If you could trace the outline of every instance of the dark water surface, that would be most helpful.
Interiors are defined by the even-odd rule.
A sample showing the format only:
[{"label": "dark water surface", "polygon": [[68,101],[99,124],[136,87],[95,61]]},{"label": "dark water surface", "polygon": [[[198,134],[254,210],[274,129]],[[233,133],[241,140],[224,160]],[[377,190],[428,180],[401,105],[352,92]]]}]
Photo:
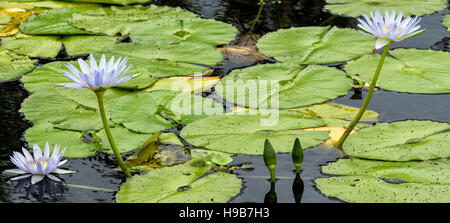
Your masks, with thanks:
[{"label": "dark water surface", "polygon": [[[70,186],[66,187],[64,196],[45,196],[43,202],[115,202],[114,196],[123,181],[122,175],[114,170],[115,165],[112,157],[102,154],[94,157],[71,159],[64,167],[79,172],[75,174],[61,176]],[[291,161],[290,154],[278,154],[278,162],[276,173],[278,179],[271,193],[276,192],[276,201],[285,203],[302,202],[342,202],[337,199],[325,197],[314,186],[313,180],[319,177],[326,177],[320,172],[321,165],[334,161],[343,156],[340,151],[319,146],[305,150],[305,157],[301,175],[303,186],[303,191],[298,180],[294,186],[294,179],[295,175]],[[260,18],[255,24],[253,32],[256,36],[282,28],[302,26],[319,26],[334,25],[340,27],[355,27],[357,20],[347,17],[335,16],[323,10],[324,1],[304,0],[296,1],[292,0],[268,2],[262,9]],[[450,123],[450,94],[428,95],[400,93],[381,90],[375,93],[368,108],[374,110],[380,114],[379,121],[384,122],[412,119],[440,121]],[[31,126],[18,111],[21,103],[29,95],[18,79],[6,82],[0,82],[0,171],[14,167],[9,160],[12,151],[19,151],[21,147],[28,146],[23,137],[24,131]],[[242,34],[246,34],[251,26],[250,22],[256,17],[259,7],[257,0],[162,0],[150,2],[160,5],[178,6],[198,14],[204,18],[213,18],[233,25],[239,29]],[[268,173],[261,156],[238,155],[234,157],[233,165],[241,164],[245,162],[251,163],[252,169],[240,169],[235,172],[244,180],[244,187],[241,193],[230,202],[252,202],[263,203],[267,193],[271,191],[271,186],[268,180]],[[391,48],[415,48],[448,51],[447,45],[449,41],[450,35],[442,24],[442,20],[448,9],[433,14],[424,16],[421,24],[427,31],[413,38],[394,44]],[[0,174],[0,202],[39,202],[36,193],[26,196],[27,186],[23,187],[19,193],[14,191],[17,182],[8,181],[9,176]],[[346,95],[336,99],[332,102],[359,107],[362,103],[362,98],[351,91]],[[239,64],[225,60],[215,68],[219,75],[225,75],[234,68],[251,65],[243,63]],[[97,188],[80,188],[75,185],[88,186]]]}]

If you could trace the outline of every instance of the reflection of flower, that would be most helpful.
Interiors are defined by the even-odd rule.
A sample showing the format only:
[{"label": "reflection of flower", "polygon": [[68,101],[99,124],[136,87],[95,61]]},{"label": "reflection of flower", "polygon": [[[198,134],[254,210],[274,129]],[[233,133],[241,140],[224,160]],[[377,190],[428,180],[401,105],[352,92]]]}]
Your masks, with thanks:
[{"label": "reflection of flower", "polygon": [[403,13],[401,11],[396,18],[394,9],[390,15],[388,11],[385,12],[385,18],[383,19],[382,15],[377,8],[374,16],[371,12],[371,18],[364,14],[362,14],[365,19],[366,20],[358,19],[359,23],[358,26],[365,31],[361,33],[377,38],[376,45],[376,49],[383,47],[392,41],[400,41],[411,37],[421,33],[425,30],[423,29],[419,31],[420,25],[417,25],[421,19],[417,17],[412,18],[408,17],[402,20]]},{"label": "reflection of flower", "polygon": [[59,147],[57,144],[55,147],[52,154],[50,156],[50,149],[47,141],[43,155],[40,147],[36,144],[34,144],[33,149],[33,157],[26,149],[22,148],[23,154],[17,152],[13,152],[13,156],[11,156],[11,161],[20,169],[13,169],[5,170],[5,172],[19,174],[26,174],[16,177],[15,177],[10,180],[16,180],[26,178],[31,176],[31,183],[34,184],[44,179],[45,176],[55,181],[60,181],[60,179],[50,173],[62,174],[73,173],[76,171],[65,170],[57,168],[66,163],[68,160],[61,161],[62,158],[65,151],[65,147],[59,155]]},{"label": "reflection of flower", "polygon": [[127,68],[126,64],[128,60],[125,57],[122,61],[120,57],[116,62],[113,55],[107,64],[106,62],[105,55],[102,56],[98,65],[95,59],[91,53],[90,56],[90,67],[83,59],[78,59],[79,67],[80,65],[81,73],[76,67],[69,63],[65,66],[72,72],[63,71],[64,76],[68,78],[75,83],[65,83],[59,84],[65,87],[80,89],[90,89],[95,91],[104,89],[119,85],[131,79],[138,75],[131,75],[125,76],[126,72],[130,69],[131,65]]}]

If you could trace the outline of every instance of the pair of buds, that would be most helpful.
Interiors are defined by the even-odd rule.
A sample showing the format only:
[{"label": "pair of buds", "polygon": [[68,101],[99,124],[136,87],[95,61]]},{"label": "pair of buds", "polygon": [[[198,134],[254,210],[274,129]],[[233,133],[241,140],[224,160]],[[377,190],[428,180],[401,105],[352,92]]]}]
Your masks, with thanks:
[{"label": "pair of buds", "polygon": [[[277,162],[277,158],[276,153],[273,147],[268,139],[265,140],[264,151],[263,156],[266,167],[268,168],[271,176],[271,181],[275,183],[275,170]],[[298,138],[296,138],[294,144],[292,151],[292,160],[294,165],[296,169],[296,173],[300,173],[300,168],[302,164],[304,156],[302,148],[300,142]]]}]

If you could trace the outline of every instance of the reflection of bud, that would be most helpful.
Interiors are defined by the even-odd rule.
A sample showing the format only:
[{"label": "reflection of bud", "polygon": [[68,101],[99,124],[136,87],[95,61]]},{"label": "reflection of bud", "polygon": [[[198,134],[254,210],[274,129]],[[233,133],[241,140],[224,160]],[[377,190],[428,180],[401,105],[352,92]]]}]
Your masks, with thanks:
[{"label": "reflection of bud", "polygon": [[275,170],[277,162],[277,159],[276,154],[269,140],[267,139],[265,140],[264,151],[263,156],[266,167],[269,169],[271,177],[271,181],[274,182],[275,182]]},{"label": "reflection of bud", "polygon": [[296,138],[294,144],[292,152],[292,160],[296,169],[296,173],[298,173],[300,172],[300,168],[302,164],[304,156],[302,148],[300,142],[298,138]]},{"label": "reflection of bud", "polygon": [[302,179],[301,178],[299,173],[296,173],[296,176],[293,182],[292,189],[295,201],[295,203],[300,203],[303,194],[304,188],[304,184]]},{"label": "reflection of bud", "polygon": [[271,187],[269,192],[265,195],[264,202],[265,203],[277,203],[277,195],[275,189],[275,182],[272,181],[271,183]]}]

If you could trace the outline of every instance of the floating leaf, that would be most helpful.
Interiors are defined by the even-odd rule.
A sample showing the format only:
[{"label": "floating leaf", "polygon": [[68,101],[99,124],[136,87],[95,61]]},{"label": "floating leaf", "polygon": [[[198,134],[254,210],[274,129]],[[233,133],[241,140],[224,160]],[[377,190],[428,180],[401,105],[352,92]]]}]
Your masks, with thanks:
[{"label": "floating leaf", "polygon": [[146,7],[139,5],[135,6],[131,6],[119,7],[113,6],[109,8],[101,8],[80,13],[74,13],[69,21],[72,26],[95,33],[100,33],[112,36],[119,34],[124,36],[129,34],[130,30],[135,26],[139,24],[141,28],[141,23],[148,20],[167,19],[179,18],[183,19],[195,17],[196,15],[190,12],[177,8],[165,7],[153,5]]},{"label": "floating leaf", "polygon": [[[430,50],[405,49],[396,49],[389,52],[394,58],[386,57],[377,85],[383,89],[402,92],[431,94],[444,93],[450,93],[450,69],[447,64],[450,59],[450,53]],[[346,71],[352,76],[356,76],[367,82],[370,82],[378,62],[380,55],[377,54],[373,55],[366,55],[354,61],[350,61],[345,67]]]},{"label": "floating leaf", "polygon": [[372,176],[387,179],[415,183],[438,184],[450,185],[450,160],[424,161],[394,162],[377,161],[369,160],[365,160],[354,158],[350,159],[340,159],[336,162],[334,162],[322,167],[322,172],[326,174],[339,175]]},{"label": "floating leaf", "polygon": [[112,110],[111,116],[114,122],[122,124],[130,130],[143,133],[153,133],[165,129],[174,127],[182,124],[186,124],[198,119],[203,118],[211,111],[223,112],[223,106],[211,99],[207,99],[200,96],[177,92],[167,91],[152,91],[150,92],[144,92],[133,95],[123,97],[119,103],[118,101]]},{"label": "floating leaf", "polygon": [[443,25],[447,27],[447,31],[450,31],[450,15],[445,15],[445,16],[443,20]]},{"label": "floating leaf", "polygon": [[[80,132],[75,131],[63,130],[55,128],[52,124],[44,122],[34,123],[34,126],[28,129],[25,133],[25,137],[29,145],[37,144],[40,145],[45,145],[48,141],[52,150],[55,144],[61,145],[61,149],[68,148],[64,154],[65,157],[71,157],[75,158],[92,156],[100,151],[100,146],[96,141],[88,142],[84,139],[84,134]],[[48,111],[52,109],[47,109]]]},{"label": "floating leaf", "polygon": [[309,131],[303,131],[300,129],[325,125],[324,122],[318,118],[305,116],[292,112],[280,112],[279,117],[271,117],[273,118],[278,118],[275,125],[271,126],[267,126],[261,125],[261,121],[265,119],[267,121],[270,117],[261,115],[241,115],[235,114],[209,117],[198,120],[185,126],[180,133],[181,137],[193,145],[206,147],[208,149],[231,153],[236,153],[256,155],[263,155],[264,141],[266,138],[270,140],[276,152],[291,152],[294,141],[297,137],[301,140],[303,149],[318,145],[328,138],[327,132]]},{"label": "floating leaf", "polygon": [[[229,101],[238,105],[253,108],[277,108],[276,104],[269,105],[269,103],[279,100],[278,108],[292,108],[324,102],[345,94],[351,89],[351,80],[346,77],[345,73],[336,69],[323,66],[313,65],[305,67],[296,65],[289,63],[277,63],[275,64],[262,64],[239,70],[235,70],[221,80],[215,88],[218,95]],[[276,89],[279,84],[279,90]],[[276,93],[280,93],[278,97]]]},{"label": "floating leaf", "polygon": [[370,176],[346,176],[342,177],[319,178],[315,180],[318,189],[324,194],[329,197],[336,197],[347,202],[370,203],[437,203],[450,202],[450,185],[411,183],[390,183],[378,178]]},{"label": "floating leaf", "polygon": [[[133,132],[123,127],[117,125],[111,128],[111,133],[118,148],[120,153],[129,152],[134,150],[140,147],[152,134],[142,134]],[[107,137],[103,128],[97,134],[102,144],[102,148],[107,149],[102,151],[109,154],[114,154],[111,148]]]},{"label": "floating leaf", "polygon": [[56,36],[28,36],[17,38],[2,38],[2,46],[7,49],[14,51],[17,53],[33,57],[47,57],[51,58],[56,56],[61,49],[63,43],[68,54],[72,56],[74,55],[87,54],[99,50],[108,45],[114,44],[117,40],[116,38],[104,36],[80,35],[73,36],[66,36],[62,37]]},{"label": "floating leaf", "polygon": [[420,121],[410,120],[388,123],[379,123],[373,127],[363,129],[356,133],[350,136],[344,144],[343,149],[345,153],[351,156],[369,159],[392,161],[426,160],[450,157],[450,150],[448,146],[450,143],[450,133],[441,132],[450,129],[450,125],[446,123],[441,123],[429,121]]},{"label": "floating leaf", "polygon": [[210,170],[211,166],[195,167],[189,164],[185,164],[172,167],[152,170],[145,175],[136,175],[128,179],[121,187],[116,196],[117,203],[222,203],[226,202],[232,197],[237,195],[240,192],[242,181],[234,175],[222,172],[217,172],[204,176],[205,173]]},{"label": "floating leaf", "polygon": [[[127,5],[133,3],[139,3],[148,2],[148,0],[82,0],[83,2],[92,3],[97,3],[112,4],[123,5]],[[76,2],[81,0],[64,0],[71,2],[71,1]]]},{"label": "floating leaf", "polygon": [[[22,33],[29,34],[36,34],[40,35],[45,34],[53,35],[64,34],[85,34],[89,33],[89,32],[76,28],[68,24],[67,20],[71,17],[73,13],[78,13],[89,10],[95,9],[95,7],[85,6],[79,7],[66,7],[54,9],[50,10],[28,18],[25,22],[20,25],[20,29]],[[93,44],[93,42],[90,43]]]},{"label": "floating leaf", "polygon": [[0,49],[0,82],[18,77],[31,71],[34,69],[34,63],[37,61],[31,60],[27,57],[18,55],[10,51],[4,49]]},{"label": "floating leaf", "polygon": [[11,20],[12,19],[8,14],[4,13],[0,13],[0,24],[8,24]]},{"label": "floating leaf", "polygon": [[17,8],[26,10],[30,10],[39,11],[49,9],[65,7],[70,6],[96,6],[96,4],[77,2],[52,1],[35,1],[29,0],[31,1],[25,0],[27,1],[1,1],[0,4],[0,9],[6,9]]},{"label": "floating leaf", "polygon": [[375,9],[379,9],[382,13],[386,10],[390,11],[394,9],[398,12],[403,11],[404,16],[408,16],[413,15],[420,16],[442,10],[446,8],[446,0],[429,0],[425,1],[419,0],[398,0],[394,1],[386,0],[326,0],[327,4],[325,8],[335,14],[343,14],[354,17],[360,16],[364,12],[367,16],[371,12],[375,12]]},{"label": "floating leaf", "polygon": [[[270,56],[282,62],[290,61],[297,64],[325,64],[345,61],[357,58],[372,51],[374,47],[374,39],[366,36],[352,29],[342,29],[334,27],[330,29],[329,27],[300,27],[298,28],[282,29],[265,35],[258,40],[257,46],[260,52],[266,56]],[[343,43],[350,43],[348,44],[341,44]]]}]

